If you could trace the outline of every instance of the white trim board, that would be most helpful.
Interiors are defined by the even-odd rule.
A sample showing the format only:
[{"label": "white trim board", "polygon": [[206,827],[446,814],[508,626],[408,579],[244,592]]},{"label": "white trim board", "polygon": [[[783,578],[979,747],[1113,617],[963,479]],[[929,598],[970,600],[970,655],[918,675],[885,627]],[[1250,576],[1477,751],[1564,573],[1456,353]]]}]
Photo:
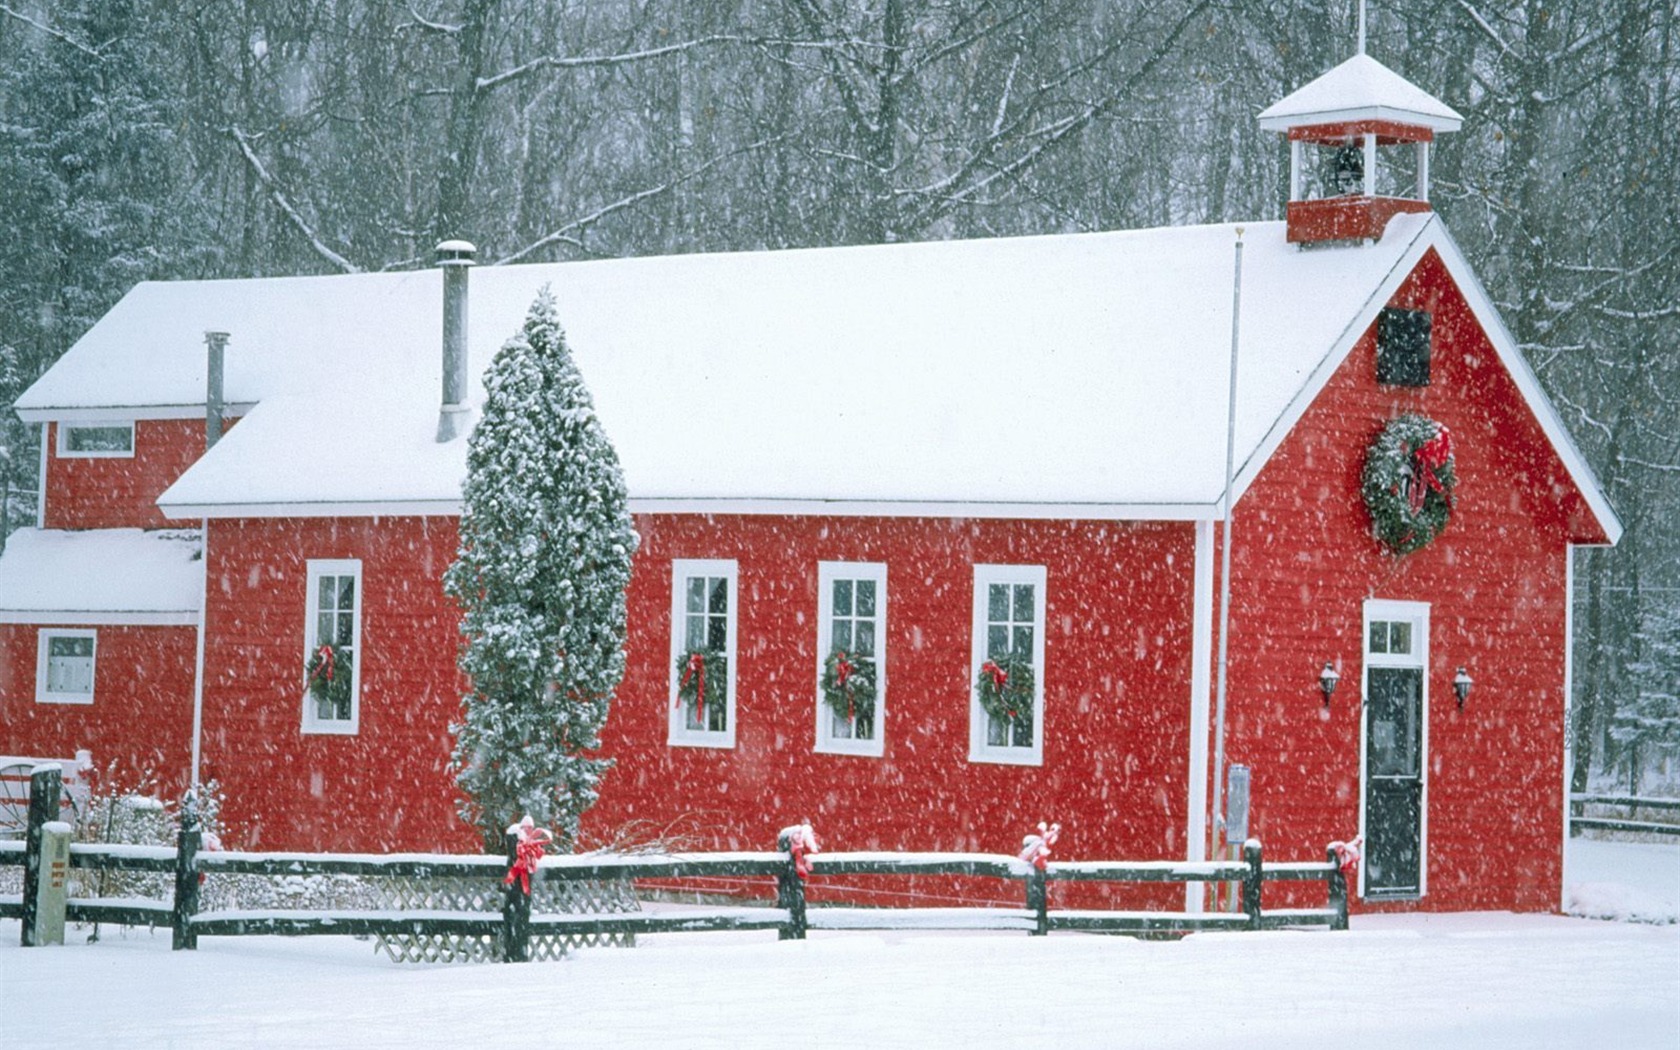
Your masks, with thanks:
[{"label": "white trim board", "polygon": [[[33,423],[60,422],[76,423],[97,422],[117,418],[132,420],[199,419],[206,417],[206,406],[202,403],[143,405],[73,406],[50,406],[15,409],[16,415],[23,421]],[[224,406],[224,417],[243,416],[256,406],[254,402],[226,402]]]},{"label": "white trim board", "polygon": [[198,623],[198,610],[0,610],[0,624],[70,625],[79,626],[190,626]]}]

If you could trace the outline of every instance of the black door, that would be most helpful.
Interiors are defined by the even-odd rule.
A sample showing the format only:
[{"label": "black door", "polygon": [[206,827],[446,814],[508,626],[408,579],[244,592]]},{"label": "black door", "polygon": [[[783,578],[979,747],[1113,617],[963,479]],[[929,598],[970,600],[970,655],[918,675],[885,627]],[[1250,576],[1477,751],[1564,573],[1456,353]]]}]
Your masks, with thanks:
[{"label": "black door", "polygon": [[1416,668],[1373,667],[1368,670],[1366,717],[1366,806],[1365,897],[1416,897],[1420,890],[1422,669]]}]

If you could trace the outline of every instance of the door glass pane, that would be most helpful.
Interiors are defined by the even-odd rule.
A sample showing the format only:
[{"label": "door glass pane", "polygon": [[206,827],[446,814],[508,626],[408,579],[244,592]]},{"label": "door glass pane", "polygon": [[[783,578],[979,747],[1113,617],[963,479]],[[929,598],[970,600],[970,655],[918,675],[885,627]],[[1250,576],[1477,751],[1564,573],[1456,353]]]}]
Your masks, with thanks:
[{"label": "door glass pane", "polygon": [[1374,777],[1391,776],[1414,777],[1419,773],[1420,729],[1419,718],[1421,699],[1422,671],[1414,668],[1373,668],[1369,670],[1368,727],[1368,773]]},{"label": "door glass pane", "polygon": [[1368,651],[1372,653],[1384,653],[1388,652],[1387,643],[1387,622],[1376,621],[1371,623],[1369,628]]},{"label": "door glass pane", "polygon": [[1390,625],[1389,644],[1389,652],[1396,654],[1410,654],[1412,650],[1412,625],[1407,621],[1394,622]]}]

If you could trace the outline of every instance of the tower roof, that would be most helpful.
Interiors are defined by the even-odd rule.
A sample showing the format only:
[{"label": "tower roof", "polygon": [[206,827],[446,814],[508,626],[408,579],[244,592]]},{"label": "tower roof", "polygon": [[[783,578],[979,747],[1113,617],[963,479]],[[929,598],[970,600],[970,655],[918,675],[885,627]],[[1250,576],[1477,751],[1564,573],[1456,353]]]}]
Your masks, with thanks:
[{"label": "tower roof", "polygon": [[1262,111],[1258,118],[1263,130],[1284,131],[1294,127],[1372,120],[1415,125],[1438,132],[1459,130],[1463,120],[1460,114],[1368,55],[1359,53]]}]

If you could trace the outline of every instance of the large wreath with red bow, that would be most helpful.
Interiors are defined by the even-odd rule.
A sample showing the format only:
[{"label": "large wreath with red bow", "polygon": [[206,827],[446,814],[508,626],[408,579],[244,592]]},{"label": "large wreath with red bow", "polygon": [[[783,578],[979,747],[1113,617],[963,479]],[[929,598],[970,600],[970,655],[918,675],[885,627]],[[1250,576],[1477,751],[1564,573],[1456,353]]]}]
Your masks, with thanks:
[{"label": "large wreath with red bow", "polygon": [[877,699],[876,665],[873,659],[836,647],[825,659],[820,684],[822,699],[841,717],[852,719],[872,717]]},{"label": "large wreath with red bow", "polygon": [[1033,667],[1030,662],[1018,656],[1012,655],[986,660],[980,667],[976,682],[977,697],[982,708],[992,718],[1009,723],[1030,718],[1035,695]]},{"label": "large wreath with red bow", "polygon": [[352,654],[348,649],[330,644],[322,644],[312,651],[305,667],[307,692],[317,705],[316,717],[328,719],[348,719],[351,707],[353,660]]},{"label": "large wreath with red bow", "polygon": [[1403,555],[1429,545],[1447,524],[1452,514],[1456,480],[1452,439],[1445,426],[1424,416],[1409,413],[1388,422],[1367,452],[1362,479],[1362,494],[1372,519],[1374,536],[1393,553]]}]

